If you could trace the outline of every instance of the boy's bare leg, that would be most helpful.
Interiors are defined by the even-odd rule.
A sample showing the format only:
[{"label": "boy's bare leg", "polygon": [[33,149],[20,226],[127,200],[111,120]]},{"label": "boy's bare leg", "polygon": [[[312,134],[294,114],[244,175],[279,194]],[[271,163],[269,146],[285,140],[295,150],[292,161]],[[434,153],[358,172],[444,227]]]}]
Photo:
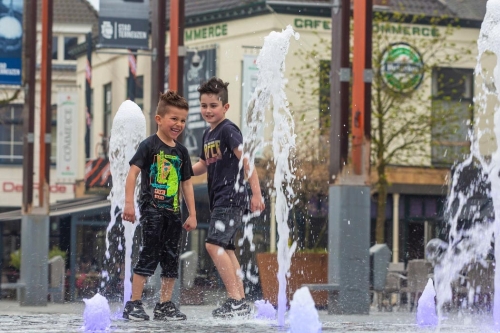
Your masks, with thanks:
[{"label": "boy's bare leg", "polygon": [[173,292],[173,288],[175,283],[175,279],[174,278],[170,278],[162,277],[161,280],[160,302],[161,303],[163,303],[171,300]]},{"label": "boy's bare leg", "polygon": [[226,250],[226,252],[230,258],[233,266],[233,269],[236,273],[237,280],[239,292],[241,298],[245,298],[245,295],[243,281],[240,274],[241,274],[241,267],[237,258],[234,251],[232,250]]},{"label": "boy's bare leg", "polygon": [[147,278],[148,277],[144,276],[134,273],[133,277],[132,286],[132,292],[131,301],[141,300],[143,291]]},{"label": "boy's bare leg", "polygon": [[238,282],[238,278],[231,259],[227,252],[221,247],[217,245],[206,243],[206,248],[216,267],[223,281],[227,291],[228,297],[237,300],[241,299],[239,286]]}]

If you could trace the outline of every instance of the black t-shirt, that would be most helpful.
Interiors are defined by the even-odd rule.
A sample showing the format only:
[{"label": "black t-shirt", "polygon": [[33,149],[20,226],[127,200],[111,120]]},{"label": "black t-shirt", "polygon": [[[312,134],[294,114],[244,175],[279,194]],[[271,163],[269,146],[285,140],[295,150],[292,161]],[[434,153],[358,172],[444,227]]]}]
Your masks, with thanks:
[{"label": "black t-shirt", "polygon": [[[240,171],[239,164],[239,160],[234,154],[233,150],[243,143],[242,133],[234,123],[225,118],[214,130],[206,129],[203,136],[203,149],[199,157],[206,162],[207,168],[208,187],[211,211],[215,207],[244,206],[246,203],[246,192],[244,189],[244,176],[243,167]],[[239,190],[234,189],[239,173]]]},{"label": "black t-shirt", "polygon": [[176,212],[180,212],[179,197],[179,190],[180,182],[190,179],[193,174],[190,158],[187,149],[175,140],[175,147],[168,146],[155,134],[141,142],[135,154],[128,164],[135,165],[141,169],[141,190],[139,202],[141,209],[151,202],[154,207],[162,208]]}]

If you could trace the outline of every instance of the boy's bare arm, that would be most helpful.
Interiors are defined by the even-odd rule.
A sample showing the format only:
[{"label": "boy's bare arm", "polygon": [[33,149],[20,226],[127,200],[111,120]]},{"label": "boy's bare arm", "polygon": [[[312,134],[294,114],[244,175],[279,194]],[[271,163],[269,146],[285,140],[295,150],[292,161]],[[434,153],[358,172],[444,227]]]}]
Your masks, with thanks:
[{"label": "boy's bare arm", "polygon": [[199,161],[192,166],[194,175],[197,176],[207,172],[207,168],[206,163],[204,160],[200,159]]},{"label": "boy's bare arm", "polygon": [[137,176],[138,176],[140,172],[140,168],[134,165],[131,165],[126,179],[125,190],[125,202],[122,217],[123,220],[132,222],[133,224],[135,221],[135,216],[134,195]]},{"label": "boy's bare arm", "polygon": [[[252,193],[252,196],[250,204],[250,210],[253,212],[261,212],[265,209],[265,205],[262,196],[258,175],[255,167],[249,176],[250,170],[250,165],[248,160],[246,157],[243,159],[243,163],[245,174],[248,178],[248,182],[250,185]],[[242,153],[237,147],[233,151],[237,158],[241,160]]]},{"label": "boy's bare arm", "polygon": [[190,231],[196,229],[197,225],[196,213],[194,195],[194,191],[192,183],[190,179],[181,182],[181,187],[183,195],[187,208],[189,212],[189,216],[184,223],[183,226],[187,231]]}]

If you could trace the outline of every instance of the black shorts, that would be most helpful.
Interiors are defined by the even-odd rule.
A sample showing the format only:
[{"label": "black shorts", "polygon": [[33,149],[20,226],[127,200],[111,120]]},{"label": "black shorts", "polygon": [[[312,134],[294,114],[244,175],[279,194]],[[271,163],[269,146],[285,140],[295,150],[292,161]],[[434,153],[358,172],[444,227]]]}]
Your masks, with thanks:
[{"label": "black shorts", "polygon": [[182,233],[182,225],[180,213],[176,213],[163,209],[159,209],[148,205],[141,213],[140,223],[142,227],[142,248],[140,252],[138,261],[134,268],[134,273],[144,276],[149,276],[153,275],[159,263],[162,269],[161,276],[169,278],[178,278],[179,259],[180,245]]},{"label": "black shorts", "polygon": [[236,232],[242,225],[242,221],[243,209],[240,207],[215,207],[211,213],[210,223],[206,243],[208,243],[220,246],[227,250],[235,250],[234,239]]}]

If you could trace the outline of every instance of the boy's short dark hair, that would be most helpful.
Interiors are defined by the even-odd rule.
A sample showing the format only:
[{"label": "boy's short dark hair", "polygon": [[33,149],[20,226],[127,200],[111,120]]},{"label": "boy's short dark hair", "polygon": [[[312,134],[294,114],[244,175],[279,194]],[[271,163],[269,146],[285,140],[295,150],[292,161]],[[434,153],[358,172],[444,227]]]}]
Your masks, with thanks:
[{"label": "boy's short dark hair", "polygon": [[189,105],[185,98],[181,96],[175,91],[171,90],[168,90],[164,93],[160,94],[158,105],[156,110],[156,114],[162,117],[168,112],[168,107],[171,106],[176,107],[182,109],[189,110]]},{"label": "boy's short dark hair", "polygon": [[228,103],[228,91],[227,87],[229,84],[228,82],[224,82],[219,78],[213,77],[199,86],[198,91],[200,94],[200,98],[202,94],[217,95],[219,99],[222,103],[224,105]]}]

